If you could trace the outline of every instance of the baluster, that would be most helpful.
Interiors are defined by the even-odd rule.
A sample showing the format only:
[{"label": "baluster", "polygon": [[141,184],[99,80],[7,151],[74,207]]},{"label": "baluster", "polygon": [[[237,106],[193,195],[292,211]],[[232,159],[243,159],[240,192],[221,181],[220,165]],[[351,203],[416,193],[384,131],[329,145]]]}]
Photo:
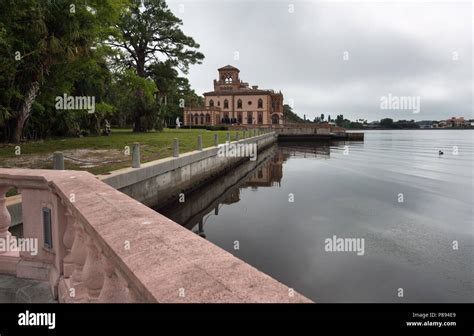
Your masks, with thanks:
[{"label": "baluster", "polygon": [[85,235],[84,230],[81,223],[76,220],[74,224],[75,234],[74,242],[72,246],[71,251],[72,261],[74,265],[74,269],[71,277],[74,284],[78,284],[82,282],[82,272],[85,261],[86,260],[87,252],[85,244]]},{"label": "baluster", "polygon": [[[11,235],[12,234],[8,231],[11,223],[11,217],[9,212],[6,206],[6,193],[9,189],[9,187],[7,186],[0,186],[0,239],[5,240],[5,244],[7,244],[6,240],[7,241]],[[0,251],[0,254],[4,253],[8,250],[6,248],[4,251]]]},{"label": "baluster", "polygon": [[114,266],[108,258],[102,253],[103,262],[105,273],[104,283],[98,299],[99,302],[114,303],[125,303],[128,301],[127,296],[127,284],[122,278],[118,276],[117,272]]},{"label": "baluster", "polygon": [[87,249],[87,257],[84,265],[82,277],[84,283],[87,289],[89,300],[93,302],[96,301],[100,294],[104,281],[104,271],[99,251],[92,238],[89,235],[86,243]]}]

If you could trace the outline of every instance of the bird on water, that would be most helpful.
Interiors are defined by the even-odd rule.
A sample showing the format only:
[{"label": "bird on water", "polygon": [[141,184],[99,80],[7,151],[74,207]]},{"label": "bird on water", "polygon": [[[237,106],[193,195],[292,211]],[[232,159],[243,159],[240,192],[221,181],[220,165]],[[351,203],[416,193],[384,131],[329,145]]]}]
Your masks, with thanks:
[{"label": "bird on water", "polygon": [[443,151],[439,150],[439,155],[443,155],[444,154]]}]

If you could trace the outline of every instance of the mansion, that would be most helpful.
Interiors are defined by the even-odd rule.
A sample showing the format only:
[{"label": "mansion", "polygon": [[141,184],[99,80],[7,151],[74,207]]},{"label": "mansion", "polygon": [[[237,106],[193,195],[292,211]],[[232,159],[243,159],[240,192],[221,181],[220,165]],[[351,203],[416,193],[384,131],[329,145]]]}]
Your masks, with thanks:
[{"label": "mansion", "polygon": [[281,92],[276,93],[272,90],[266,90],[258,89],[258,86],[249,87],[249,84],[241,81],[239,77],[240,70],[230,65],[218,69],[219,75],[219,79],[214,81],[214,91],[203,93],[205,103],[205,107],[190,107],[184,108],[184,125],[217,125],[222,124],[245,125],[258,125],[283,124],[283,96]]}]

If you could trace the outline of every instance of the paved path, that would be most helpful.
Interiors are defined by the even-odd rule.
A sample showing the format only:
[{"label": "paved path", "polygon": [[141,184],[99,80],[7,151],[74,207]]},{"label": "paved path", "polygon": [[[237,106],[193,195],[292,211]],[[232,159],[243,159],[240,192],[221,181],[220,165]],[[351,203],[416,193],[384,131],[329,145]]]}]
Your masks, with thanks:
[{"label": "paved path", "polygon": [[5,275],[0,275],[0,303],[57,303],[57,301],[52,297],[48,282],[17,278],[13,276]]}]

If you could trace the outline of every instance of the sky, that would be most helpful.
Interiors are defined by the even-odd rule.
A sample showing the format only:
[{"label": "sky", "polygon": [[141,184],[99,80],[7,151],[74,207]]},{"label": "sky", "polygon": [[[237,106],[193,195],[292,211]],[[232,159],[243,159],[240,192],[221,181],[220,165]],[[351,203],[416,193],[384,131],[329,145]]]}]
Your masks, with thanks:
[{"label": "sky", "polygon": [[[388,117],[393,119],[438,120],[456,116],[473,117],[473,1],[397,1],[357,2],[351,1],[213,0],[168,0],[168,6],[183,22],[182,31],[195,39],[205,57],[202,64],[192,65],[187,76],[198,94],[213,90],[213,80],[217,78],[217,69],[228,64],[239,67],[242,80],[263,89],[281,90],[286,104],[291,105],[297,114],[311,120],[323,113],[334,118],[340,113],[350,120],[363,119],[371,121]],[[397,101],[406,103],[397,106]]]}]

